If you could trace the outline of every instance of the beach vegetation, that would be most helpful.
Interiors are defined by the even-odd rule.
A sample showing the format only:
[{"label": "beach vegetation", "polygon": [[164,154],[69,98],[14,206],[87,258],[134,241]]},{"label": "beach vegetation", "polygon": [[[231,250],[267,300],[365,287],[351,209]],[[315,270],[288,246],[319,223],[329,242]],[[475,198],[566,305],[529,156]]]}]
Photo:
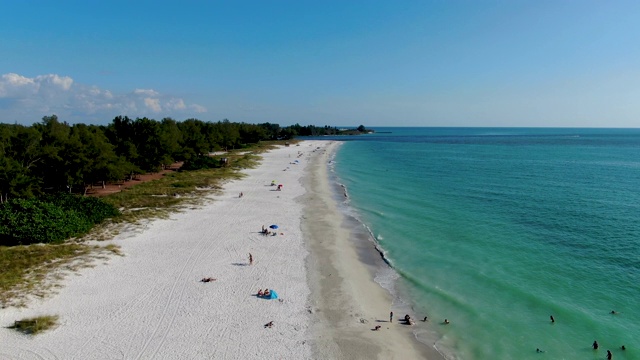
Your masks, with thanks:
[{"label": "beach vegetation", "polygon": [[365,128],[365,125],[360,125],[356,128],[344,128],[332,127],[327,125],[323,126],[315,126],[313,125],[303,126],[296,124],[279,130],[283,140],[299,136],[315,136],[313,137],[322,136],[345,135],[356,135],[372,133],[374,132],[374,130]]},{"label": "beach vegetation", "polygon": [[109,244],[105,246],[104,249],[116,255],[120,256],[124,256],[124,255],[120,249],[120,247],[114,244]]},{"label": "beach vegetation", "polygon": [[224,161],[222,160],[227,158],[214,157],[205,155],[199,155],[191,158],[185,161],[179,171],[185,171],[205,169],[219,168],[224,166]]},{"label": "beach vegetation", "polygon": [[136,222],[143,219],[158,217],[166,217],[171,211],[178,211],[182,208],[199,204],[203,199],[204,193],[214,193],[220,190],[224,182],[242,177],[241,169],[256,167],[259,161],[259,153],[270,147],[268,143],[252,148],[250,152],[243,152],[237,151],[231,152],[226,155],[229,159],[229,166],[210,169],[171,172],[156,180],[142,183],[117,193],[102,197],[102,200],[123,211],[122,215],[112,219],[112,222]]},{"label": "beach vegetation", "polygon": [[227,152],[240,149],[248,149],[263,141],[288,140],[298,133],[294,128],[282,128],[277,124],[266,123],[258,124],[234,123],[226,119],[218,122],[206,122],[196,119],[188,119],[181,122],[168,118],[158,121],[144,117],[133,119],[123,116],[117,116],[107,125],[68,124],[59,120],[56,115],[42,117],[42,121],[31,126],[12,124],[0,124],[0,203],[13,198],[32,198],[51,193],[64,192],[87,195],[93,187],[135,179],[140,174],[153,173],[166,169],[176,162],[185,162],[188,169],[215,168],[220,158],[210,158],[211,152],[222,151]]},{"label": "beach vegetation", "polygon": [[96,198],[81,197],[63,193],[59,193],[38,198],[12,199],[0,204],[0,245],[8,246],[15,245],[26,245],[34,243],[60,243],[67,239],[85,234],[96,224],[101,223],[104,219],[119,215],[118,210],[111,205]]},{"label": "beach vegetation", "polygon": [[88,256],[100,248],[78,243],[65,243],[63,244],[36,244],[25,246],[0,246],[0,295],[0,303],[3,307],[10,305],[21,305],[25,294],[30,294],[40,297],[45,296],[51,288],[53,278],[49,276],[52,270],[65,267],[71,269],[86,263]]},{"label": "beach vegetation", "polygon": [[21,320],[15,321],[14,325],[13,325],[8,328],[14,329],[25,334],[34,335],[40,333],[56,326],[59,318],[57,315],[44,315],[30,318],[26,318]]},{"label": "beach vegetation", "polygon": [[[296,143],[291,138],[295,133],[269,123],[255,125],[228,121],[208,122],[192,119],[180,122],[167,118],[157,121],[146,118],[131,119],[121,115],[105,126],[77,124],[71,125],[53,115],[43,117],[42,122],[29,126],[14,124],[0,124],[0,269],[0,302],[5,306],[22,304],[28,296],[46,296],[61,276],[60,269],[72,271],[110,254],[123,255],[117,246],[87,245],[86,240],[103,240],[112,238],[123,225],[155,217],[165,217],[171,212],[199,205],[204,199],[203,194],[219,191],[224,182],[243,176],[240,170],[256,166],[260,158],[260,153],[285,142]],[[163,171],[157,180],[122,187],[121,191],[97,198],[90,196],[94,188],[134,180],[143,174]],[[176,171],[176,164],[188,164],[182,171]],[[224,163],[219,155],[211,156],[213,152],[224,152]]]}]

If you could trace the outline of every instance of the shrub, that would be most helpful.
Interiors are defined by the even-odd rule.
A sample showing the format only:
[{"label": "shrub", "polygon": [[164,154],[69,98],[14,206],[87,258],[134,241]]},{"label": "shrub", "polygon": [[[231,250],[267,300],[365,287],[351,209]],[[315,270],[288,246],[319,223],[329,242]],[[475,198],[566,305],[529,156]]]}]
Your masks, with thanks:
[{"label": "shrub", "polygon": [[34,335],[53,327],[57,324],[58,318],[57,314],[52,316],[42,316],[31,318],[23,319],[15,322],[14,325],[9,327],[16,330],[26,334]]},{"label": "shrub", "polygon": [[13,199],[3,204],[0,210],[0,245],[25,245],[33,243],[59,243],[70,237],[87,232],[93,226],[87,219],[81,216],[75,211],[66,211],[56,205],[36,199]]},{"label": "shrub", "polygon": [[42,199],[13,199],[0,206],[0,245],[10,246],[15,245],[26,245],[34,243],[59,243],[69,238],[85,234],[96,224],[101,222],[106,218],[120,214],[112,205],[107,204],[96,198],[80,197],[67,194],[48,195]]},{"label": "shrub", "polygon": [[220,160],[221,159],[203,155],[198,156],[194,157],[185,161],[180,169],[182,171],[195,170],[216,168],[220,168],[221,166]]},{"label": "shrub", "polygon": [[85,217],[93,224],[99,224],[108,218],[120,215],[120,212],[114,206],[94,197],[79,196],[66,193],[57,193],[52,195],[48,195],[43,199],[46,201],[54,204],[68,211],[75,211],[81,214]]}]

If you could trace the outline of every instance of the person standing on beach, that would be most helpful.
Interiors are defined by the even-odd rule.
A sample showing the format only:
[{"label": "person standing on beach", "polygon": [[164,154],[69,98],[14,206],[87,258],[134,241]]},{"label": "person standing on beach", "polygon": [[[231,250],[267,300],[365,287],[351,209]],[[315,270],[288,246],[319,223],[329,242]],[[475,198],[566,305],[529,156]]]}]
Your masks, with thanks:
[{"label": "person standing on beach", "polygon": [[390,317],[388,318],[390,318],[389,322],[392,322],[393,318],[393,312],[390,312]]},{"label": "person standing on beach", "polygon": [[253,257],[251,253],[249,253],[249,264],[252,265],[253,265]]}]

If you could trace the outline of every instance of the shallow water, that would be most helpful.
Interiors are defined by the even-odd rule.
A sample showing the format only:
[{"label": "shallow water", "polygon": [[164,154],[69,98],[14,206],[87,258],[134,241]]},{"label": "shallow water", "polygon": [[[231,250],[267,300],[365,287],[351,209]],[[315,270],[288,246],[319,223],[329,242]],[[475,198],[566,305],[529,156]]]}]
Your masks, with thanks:
[{"label": "shallow water", "polygon": [[[548,359],[604,359],[607,348],[612,350],[615,359],[640,359],[640,353],[640,144],[640,129],[509,129],[385,128],[389,133],[346,138],[335,159],[335,174],[348,190],[350,208],[372,232],[400,277],[396,284],[401,296],[411,303],[417,316],[428,315],[436,338],[438,348],[458,359],[538,359],[536,348],[543,349]],[[594,352],[590,346],[596,338],[602,347]],[[448,325],[439,324],[445,317],[452,322]],[[625,343],[626,351],[618,349]]]}]

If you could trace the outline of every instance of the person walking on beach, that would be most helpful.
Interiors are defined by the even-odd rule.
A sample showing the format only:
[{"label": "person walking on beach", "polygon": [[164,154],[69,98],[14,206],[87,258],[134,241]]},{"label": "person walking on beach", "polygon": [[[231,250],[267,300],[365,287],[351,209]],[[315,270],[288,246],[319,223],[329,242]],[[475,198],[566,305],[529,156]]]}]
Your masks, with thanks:
[{"label": "person walking on beach", "polygon": [[393,320],[393,312],[390,312],[389,319],[390,319],[389,322],[392,322]]},{"label": "person walking on beach", "polygon": [[253,265],[253,257],[251,253],[249,253],[249,264],[252,265]]}]

